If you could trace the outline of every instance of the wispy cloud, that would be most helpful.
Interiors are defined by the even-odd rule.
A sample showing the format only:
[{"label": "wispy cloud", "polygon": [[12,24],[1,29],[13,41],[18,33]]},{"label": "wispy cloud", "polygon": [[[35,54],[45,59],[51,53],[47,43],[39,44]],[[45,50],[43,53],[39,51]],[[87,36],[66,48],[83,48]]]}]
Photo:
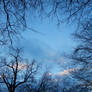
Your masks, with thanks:
[{"label": "wispy cloud", "polygon": [[71,74],[71,72],[73,72],[79,69],[76,68],[72,68],[70,69],[64,70],[61,72],[55,73],[51,75],[58,76],[62,76],[67,75],[67,76]]}]

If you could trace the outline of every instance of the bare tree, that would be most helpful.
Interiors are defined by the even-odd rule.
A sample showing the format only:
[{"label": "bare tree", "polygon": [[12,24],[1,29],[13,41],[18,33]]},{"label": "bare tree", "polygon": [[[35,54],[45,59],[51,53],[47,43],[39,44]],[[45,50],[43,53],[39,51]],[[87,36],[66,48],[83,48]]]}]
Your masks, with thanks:
[{"label": "bare tree", "polygon": [[[71,18],[75,18],[74,17],[79,21],[78,29],[77,32],[74,33],[73,36],[74,34],[74,39],[78,40],[76,41],[79,42],[78,46],[74,49],[74,53],[73,51],[71,58],[73,59],[73,65],[78,69],[75,71],[73,71],[73,75],[75,75],[73,77],[77,79],[79,83],[80,86],[88,90],[88,91],[91,90],[92,90],[92,78],[91,80],[92,74],[92,21],[91,23],[92,19],[92,14],[91,12],[92,6],[91,4],[92,0],[80,0],[82,1],[77,0],[70,0],[73,2],[71,3],[74,7],[74,13],[72,13]],[[76,4],[75,1],[77,1],[77,2]],[[74,6],[74,2],[75,4]]]},{"label": "bare tree", "polygon": [[38,84],[37,89],[35,92],[58,92],[58,85],[54,78],[53,79],[51,74],[52,73],[50,73],[46,71],[45,73],[44,71],[44,73]]},{"label": "bare tree", "polygon": [[1,58],[1,63],[2,67],[0,69],[0,82],[5,84],[9,92],[15,92],[15,89],[21,85],[28,82],[32,82],[32,80],[33,80],[36,73],[37,73],[38,69],[39,66],[37,65],[35,61],[32,61],[32,62],[28,64],[26,60],[25,62],[21,56],[20,58],[20,49],[16,49],[16,52],[14,53],[10,53],[10,57],[2,59]]},{"label": "bare tree", "polygon": [[80,43],[74,50],[73,54],[72,55],[73,62],[74,66],[78,69],[75,71],[73,71],[73,75],[75,75],[72,77],[76,78],[81,86],[87,89],[92,90],[92,31],[91,33],[92,27],[88,24],[89,25],[85,31],[81,31],[83,30],[77,32],[77,33],[74,34],[74,37],[76,37],[77,41],[80,41]]},{"label": "bare tree", "polygon": [[[40,9],[42,1],[40,0],[0,0],[0,40],[1,44],[11,43],[12,45],[13,40],[18,37],[18,36],[21,32],[22,31],[26,29],[24,28],[27,28],[32,31],[36,31],[31,28],[27,27],[26,19],[28,11],[30,11],[30,13],[33,8],[33,10],[38,9],[38,6]],[[32,16],[31,14],[29,18]]]},{"label": "bare tree", "polygon": [[[5,44],[10,42],[12,44],[13,41],[14,43],[14,39],[17,38],[18,34],[21,34],[21,31],[25,30],[27,27],[27,30],[29,30],[37,32],[38,31],[36,31],[27,25],[28,24],[27,21],[27,17],[28,19],[32,18],[34,12],[35,16],[36,16],[36,15],[41,17],[42,16],[46,16],[50,18],[50,17],[56,19],[57,19],[57,23],[60,24],[61,22],[65,22],[65,20],[75,21],[78,20],[79,24],[84,23],[86,19],[86,21],[88,21],[92,20],[92,16],[91,18],[92,13],[91,11],[92,7],[91,2],[92,4],[92,0],[80,0],[82,1],[78,0],[0,0],[0,42],[1,44]],[[28,12],[30,16],[27,16]]]}]

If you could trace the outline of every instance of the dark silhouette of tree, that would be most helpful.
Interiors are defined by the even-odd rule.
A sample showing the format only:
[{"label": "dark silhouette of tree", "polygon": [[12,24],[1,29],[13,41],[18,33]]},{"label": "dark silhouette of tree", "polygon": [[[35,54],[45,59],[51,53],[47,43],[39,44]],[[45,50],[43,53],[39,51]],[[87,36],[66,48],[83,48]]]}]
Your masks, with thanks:
[{"label": "dark silhouette of tree", "polygon": [[53,78],[52,74],[47,71],[45,72],[44,73],[38,84],[37,91],[35,92],[59,92],[58,88],[59,88],[58,82],[57,82],[55,78]]},{"label": "dark silhouette of tree", "polygon": [[20,51],[21,51],[20,49],[16,49],[13,53],[10,53],[8,58],[2,58],[1,61],[0,76],[0,83],[1,83],[5,84],[9,92],[15,92],[16,88],[23,84],[27,83],[28,82],[32,82],[32,79],[33,81],[35,75],[36,75],[37,72],[39,67],[34,60],[32,62],[28,63],[27,62],[27,61],[22,58],[21,55]]},{"label": "dark silhouette of tree", "polygon": [[37,92],[47,92],[48,89],[49,91],[52,87],[51,82],[52,84],[52,79],[50,74],[46,71],[43,75],[40,81],[39,82],[37,90]]},{"label": "dark silhouette of tree", "polygon": [[92,90],[92,33],[91,29],[92,29],[90,25],[88,24],[89,25],[85,31],[79,31],[74,34],[75,38],[76,36],[77,41],[80,41],[80,44],[75,48],[73,53],[72,56],[74,66],[77,68],[73,73],[74,76],[73,77],[77,79],[79,83],[82,87],[87,89]]},{"label": "dark silhouette of tree", "polygon": [[[28,29],[36,32],[38,32],[33,29],[29,27],[28,27],[26,19],[27,19],[27,13],[31,14],[30,15],[29,17],[30,19],[33,15],[33,11],[36,16],[45,16],[57,19],[58,24],[59,24],[66,21],[67,20],[69,20],[69,22],[78,23],[78,30],[75,34],[75,37],[82,43],[77,47],[76,47],[72,56],[72,59],[77,62],[73,62],[76,64],[77,63],[81,67],[74,72],[74,76],[86,87],[90,88],[90,87],[92,84],[91,76],[92,78],[91,70],[92,66],[91,61],[92,57],[91,53],[92,49],[92,21],[92,0],[0,0],[0,43],[2,44],[6,44],[10,43],[11,44],[13,43],[15,38],[18,38],[16,37],[24,31],[22,30]],[[13,70],[17,72],[18,70],[16,71],[16,68],[18,68],[18,64],[17,62],[10,62],[10,64],[8,64],[7,59],[3,59],[0,61],[5,61],[1,64],[4,64],[6,70]],[[5,73],[8,73],[5,71],[5,72],[3,75],[2,72],[1,72],[1,77],[7,86],[7,87],[9,86],[10,88],[12,81],[11,84],[9,79],[8,81]],[[10,55],[14,57],[15,61],[16,61],[17,57],[16,59],[14,55]],[[1,67],[1,70],[2,71],[3,71],[3,67]],[[11,76],[12,73],[11,72],[9,76]],[[8,82],[9,84],[7,84]]]},{"label": "dark silhouette of tree", "polygon": [[[50,18],[50,17],[56,19],[57,19],[57,23],[59,24],[63,22],[65,22],[65,20],[76,21],[78,20],[79,24],[83,23],[86,21],[84,20],[89,21],[92,19],[91,15],[92,13],[91,11],[92,7],[91,2],[92,4],[92,1],[90,0],[80,0],[82,1],[78,0],[0,0],[0,40],[1,44],[5,44],[10,42],[12,44],[13,41],[14,43],[14,39],[17,38],[20,33],[21,35],[21,31],[25,30],[27,27],[27,30],[32,30],[30,31],[38,32],[27,25],[28,24],[27,21],[27,17],[29,18],[28,19],[32,18],[33,14],[35,14],[35,16],[42,17],[43,17],[43,20],[45,16],[46,16]],[[27,15],[28,14],[31,16],[27,16]]]},{"label": "dark silhouette of tree", "polygon": [[[51,76],[50,73],[46,71],[46,73],[45,71],[41,78],[38,78],[40,79],[35,81],[38,81],[32,84],[34,85],[30,85],[30,83],[24,86],[23,87],[23,88],[22,87],[21,92],[59,92],[58,89],[58,85],[57,81],[54,81],[56,80],[52,78],[52,74]],[[26,90],[22,90],[23,89],[24,89]]]},{"label": "dark silhouette of tree", "polygon": [[79,84],[80,85],[73,86],[66,91],[67,92],[90,92],[88,88],[86,88],[83,86]]}]

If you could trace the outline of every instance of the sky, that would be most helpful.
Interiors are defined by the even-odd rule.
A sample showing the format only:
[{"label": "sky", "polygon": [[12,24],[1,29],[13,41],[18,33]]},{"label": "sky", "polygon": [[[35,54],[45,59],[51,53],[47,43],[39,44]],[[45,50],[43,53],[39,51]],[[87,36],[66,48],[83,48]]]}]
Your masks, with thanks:
[{"label": "sky", "polygon": [[[74,41],[72,37],[72,33],[75,31],[76,27],[74,24],[70,24],[65,22],[65,23],[60,24],[58,27],[57,22],[56,20],[49,20],[49,18],[45,18],[42,20],[38,18],[35,18],[29,19],[30,14],[29,16],[28,14],[27,21],[27,26],[32,29],[34,30],[27,29],[22,33],[22,38],[19,40],[18,40],[15,42],[17,46],[22,47],[24,51],[24,54],[25,58],[31,59],[35,59],[36,61],[42,65],[42,72],[47,71],[45,70],[52,72],[52,74],[61,75],[65,73],[69,74],[68,72],[70,67],[71,67],[70,61],[63,56],[63,53],[70,53],[75,46],[76,46],[76,42]],[[2,50],[6,52],[6,50],[4,49]],[[36,32],[32,31],[35,30],[38,32]]]},{"label": "sky", "polygon": [[20,45],[18,46],[23,47],[25,54],[25,56],[29,58],[33,58],[37,60],[39,63],[40,61],[47,70],[47,68],[49,69],[53,72],[57,72],[65,70],[67,70],[67,68],[70,67],[66,65],[69,63],[68,60],[63,57],[63,53],[65,52],[66,53],[71,52],[71,51],[74,47],[75,45],[76,47],[76,43],[72,40],[72,36],[71,35],[74,31],[75,30],[75,26],[70,24],[64,23],[63,23],[59,26],[56,25],[56,21],[54,20],[55,21],[51,21],[48,19],[44,19],[41,21],[40,19],[36,18],[35,19],[31,19],[31,21],[27,20],[28,24],[29,27],[37,31],[38,32],[34,32],[28,29],[25,30],[22,35],[24,38],[17,42],[17,45]]}]

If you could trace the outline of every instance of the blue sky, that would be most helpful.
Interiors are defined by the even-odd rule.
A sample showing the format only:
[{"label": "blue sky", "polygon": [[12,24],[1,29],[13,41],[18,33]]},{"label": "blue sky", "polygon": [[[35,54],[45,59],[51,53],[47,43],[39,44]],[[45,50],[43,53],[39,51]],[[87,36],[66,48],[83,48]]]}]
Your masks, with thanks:
[{"label": "blue sky", "polygon": [[[19,45],[24,48],[25,56],[27,56],[29,58],[33,58],[41,62],[42,62],[43,66],[52,68],[52,69],[54,72],[60,70],[65,69],[65,68],[67,64],[68,63],[64,63],[64,62],[68,62],[63,58],[62,53],[65,52],[67,53],[71,51],[76,44],[72,39],[71,35],[74,31],[75,30],[75,26],[73,25],[64,23],[59,26],[56,25],[56,21],[55,20],[53,21],[49,21],[49,19],[45,19],[41,21],[40,20],[35,18],[30,21],[28,19],[28,26],[33,29],[37,30],[37,31],[41,33],[32,32],[31,30],[27,30],[21,35],[23,35],[23,39],[21,39],[20,43],[18,40],[18,45]],[[61,66],[58,65],[62,64],[61,65]]]}]

